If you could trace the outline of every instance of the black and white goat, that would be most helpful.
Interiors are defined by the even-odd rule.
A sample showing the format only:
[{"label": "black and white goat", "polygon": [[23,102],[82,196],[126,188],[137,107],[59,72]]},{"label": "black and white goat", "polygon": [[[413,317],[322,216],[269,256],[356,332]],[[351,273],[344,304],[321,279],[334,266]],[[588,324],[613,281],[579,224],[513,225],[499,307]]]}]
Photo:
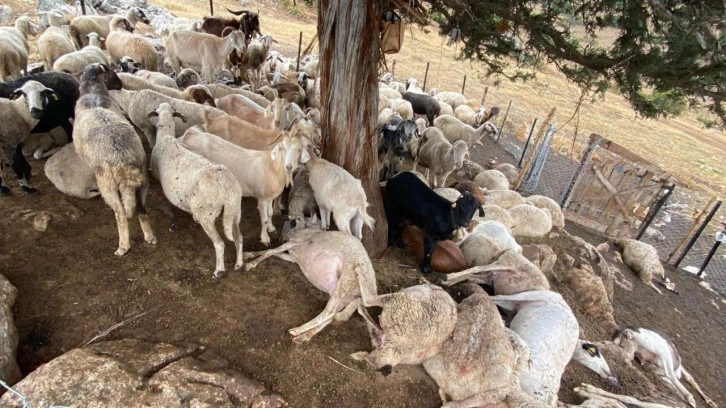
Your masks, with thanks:
[{"label": "black and white goat", "polygon": [[402,118],[394,116],[381,128],[378,145],[378,149],[379,167],[381,170],[380,180],[382,181],[390,178],[398,174],[400,166],[405,156],[409,154],[408,146],[410,141],[415,137],[420,137],[416,123],[410,120],[403,120]]}]

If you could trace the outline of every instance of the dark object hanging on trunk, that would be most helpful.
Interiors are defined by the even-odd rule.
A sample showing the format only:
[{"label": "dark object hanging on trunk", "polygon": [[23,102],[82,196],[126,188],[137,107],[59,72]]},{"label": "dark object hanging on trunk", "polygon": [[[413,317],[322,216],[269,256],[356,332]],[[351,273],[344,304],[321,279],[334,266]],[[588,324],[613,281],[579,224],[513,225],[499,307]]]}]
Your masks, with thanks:
[{"label": "dark object hanging on trunk", "polygon": [[402,46],[405,27],[399,15],[390,9],[383,14],[380,26],[381,44],[381,49],[384,54],[391,54],[398,53]]}]

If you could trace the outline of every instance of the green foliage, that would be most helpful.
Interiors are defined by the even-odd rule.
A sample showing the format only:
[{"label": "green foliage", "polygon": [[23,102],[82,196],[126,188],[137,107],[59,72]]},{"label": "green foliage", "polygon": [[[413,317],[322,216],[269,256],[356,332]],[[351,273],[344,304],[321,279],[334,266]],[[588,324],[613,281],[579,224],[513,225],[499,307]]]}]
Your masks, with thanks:
[{"label": "green foliage", "polygon": [[[722,127],[726,121],[726,29],[726,4],[711,0],[659,0],[639,1],[607,0],[514,0],[505,2],[490,0],[433,0],[426,2],[425,12],[440,25],[440,34],[447,35],[455,28],[459,28],[464,45],[462,57],[483,61],[488,75],[503,76],[513,79],[531,79],[533,69],[551,61],[574,83],[593,95],[601,95],[610,87],[626,97],[638,113],[646,117],[677,115],[685,110],[688,100],[704,100],[706,109],[717,117],[717,123]],[[602,41],[602,31],[605,27],[617,33],[613,41]],[[571,30],[576,24],[585,30]]]}]

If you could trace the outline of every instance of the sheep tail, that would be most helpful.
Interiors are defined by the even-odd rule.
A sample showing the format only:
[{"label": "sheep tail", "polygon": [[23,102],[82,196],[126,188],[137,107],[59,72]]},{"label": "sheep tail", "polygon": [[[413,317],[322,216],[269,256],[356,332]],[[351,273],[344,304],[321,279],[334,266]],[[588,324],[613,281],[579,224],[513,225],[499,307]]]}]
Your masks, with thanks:
[{"label": "sheep tail", "polygon": [[118,186],[121,198],[122,205],[127,218],[131,218],[134,214],[137,208],[137,190],[143,187],[144,179],[144,175],[140,169],[131,167],[132,168],[118,168],[114,169],[114,175],[116,180],[119,180]]},{"label": "sheep tail", "polygon": [[[230,191],[224,203],[223,224],[224,231],[226,238],[230,241],[235,242],[234,231],[235,233],[235,226],[238,226],[241,220],[241,194],[232,194]],[[233,182],[238,183],[233,178]]]}]

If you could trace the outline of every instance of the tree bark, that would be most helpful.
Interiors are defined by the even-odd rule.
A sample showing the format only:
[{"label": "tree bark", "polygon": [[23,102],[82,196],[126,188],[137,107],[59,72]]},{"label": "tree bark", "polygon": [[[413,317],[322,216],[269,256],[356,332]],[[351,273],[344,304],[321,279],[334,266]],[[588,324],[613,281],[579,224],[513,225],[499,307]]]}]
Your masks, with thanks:
[{"label": "tree bark", "polygon": [[318,29],[320,49],[321,103],[321,123],[323,139],[322,154],[323,158],[343,167],[355,177],[360,178],[368,200],[371,205],[368,209],[369,213],[377,222],[373,231],[364,228],[363,242],[369,254],[374,257],[382,256],[387,246],[387,223],[378,180],[377,151],[378,135],[375,131],[378,109],[378,85],[377,70],[380,53],[378,24],[379,14],[375,0],[319,0],[318,5]]}]

